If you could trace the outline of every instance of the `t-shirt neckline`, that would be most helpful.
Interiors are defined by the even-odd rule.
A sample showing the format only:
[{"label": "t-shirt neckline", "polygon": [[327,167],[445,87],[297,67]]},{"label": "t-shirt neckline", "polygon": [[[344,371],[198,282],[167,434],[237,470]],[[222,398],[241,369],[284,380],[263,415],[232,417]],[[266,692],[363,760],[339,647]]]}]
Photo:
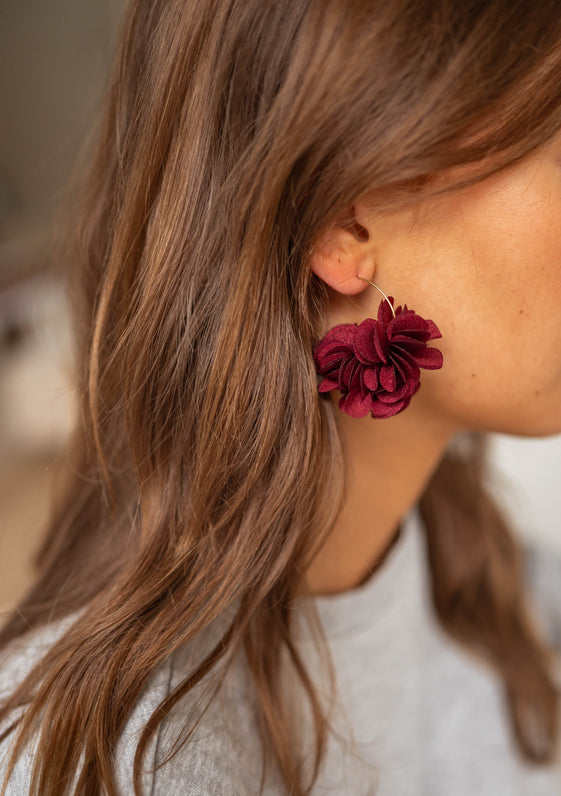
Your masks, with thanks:
[{"label": "t-shirt neckline", "polygon": [[[422,520],[417,503],[402,518],[399,536],[387,551],[385,557],[369,576],[360,585],[336,594],[303,596],[296,601],[295,606],[314,602],[327,638],[360,632],[362,628],[372,626],[374,620],[381,617],[389,611],[394,611],[402,602],[407,593],[413,589],[418,580],[415,576],[420,564]],[[299,622],[295,630],[296,635],[304,640],[310,633],[306,623]]]}]

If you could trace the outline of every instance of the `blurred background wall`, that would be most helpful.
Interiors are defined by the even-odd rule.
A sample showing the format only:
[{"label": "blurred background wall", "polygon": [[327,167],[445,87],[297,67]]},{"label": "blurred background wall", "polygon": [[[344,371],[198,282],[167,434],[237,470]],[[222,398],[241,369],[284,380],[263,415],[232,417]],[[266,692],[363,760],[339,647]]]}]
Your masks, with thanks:
[{"label": "blurred background wall", "polygon": [[[72,338],[67,305],[57,273],[46,267],[45,251],[56,202],[81,142],[91,124],[105,80],[122,8],[122,0],[1,0],[0,7],[0,106],[3,112],[0,133],[0,611],[14,604],[26,589],[31,575],[30,559],[39,542],[57,479],[64,475],[64,450],[75,419],[76,399],[73,388]],[[561,554],[561,490],[558,483],[561,470],[561,436],[547,439],[518,439],[502,435],[491,436],[497,488],[518,533]]]},{"label": "blurred background wall", "polygon": [[59,277],[46,256],[58,196],[93,118],[102,92],[121,12],[122,0],[2,0],[0,7],[0,103],[2,120],[0,127],[0,610],[12,605],[26,589],[31,575],[31,556],[39,543],[55,487],[64,476],[64,451],[75,420],[76,398],[73,388],[73,351],[68,307]]}]

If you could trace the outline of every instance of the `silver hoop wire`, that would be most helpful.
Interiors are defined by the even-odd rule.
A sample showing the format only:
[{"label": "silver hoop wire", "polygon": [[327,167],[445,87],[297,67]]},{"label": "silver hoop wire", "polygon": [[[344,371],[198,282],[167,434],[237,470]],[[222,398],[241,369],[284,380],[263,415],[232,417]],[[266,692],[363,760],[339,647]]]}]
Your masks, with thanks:
[{"label": "silver hoop wire", "polygon": [[357,275],[357,278],[367,282],[378,290],[386,300],[390,307],[394,318],[396,317],[395,311],[391,303],[386,295],[379,287],[369,280],[364,277]]}]

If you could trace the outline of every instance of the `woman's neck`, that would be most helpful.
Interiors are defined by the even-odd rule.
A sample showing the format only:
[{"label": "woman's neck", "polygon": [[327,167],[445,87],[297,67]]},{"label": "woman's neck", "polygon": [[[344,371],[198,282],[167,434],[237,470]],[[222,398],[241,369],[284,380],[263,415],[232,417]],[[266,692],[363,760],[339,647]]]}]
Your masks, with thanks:
[{"label": "woman's neck", "polygon": [[328,538],[312,562],[306,573],[308,594],[317,595],[333,594],[354,588],[364,582],[381,564],[395,541],[403,518],[419,499],[456,429],[446,426],[441,419],[427,416],[420,401],[413,399],[408,408],[394,417],[383,419],[374,419],[369,416],[357,420],[339,411],[338,418],[345,462],[345,492],[342,508]]}]

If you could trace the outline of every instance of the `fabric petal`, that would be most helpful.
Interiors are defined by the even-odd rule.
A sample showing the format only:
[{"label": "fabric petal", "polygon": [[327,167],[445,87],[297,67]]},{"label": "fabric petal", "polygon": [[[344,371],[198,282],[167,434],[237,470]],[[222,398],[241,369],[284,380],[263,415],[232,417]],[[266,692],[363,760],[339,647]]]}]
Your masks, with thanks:
[{"label": "fabric petal", "polygon": [[416,362],[417,361],[411,362],[409,358],[405,359],[402,355],[402,352],[392,351],[392,357],[395,363],[399,362],[406,374],[406,382],[416,382],[420,377],[420,369]]},{"label": "fabric petal", "polygon": [[[382,299],[378,308],[378,312],[377,316],[378,320],[384,327],[388,325],[393,318],[393,312],[384,297]],[[393,307],[394,300],[393,296],[388,296],[388,300],[390,301]]]},{"label": "fabric petal", "polygon": [[443,337],[437,325],[430,319],[426,319],[426,322],[429,328],[430,335],[429,339],[434,339]]},{"label": "fabric petal", "polygon": [[395,390],[396,384],[396,380],[394,368],[392,364],[383,365],[380,372],[380,383],[385,390],[391,393]]},{"label": "fabric petal", "polygon": [[406,333],[416,331],[420,331],[424,332],[428,331],[425,319],[418,315],[413,310],[399,314],[389,322],[387,333],[389,338],[392,338],[393,333]]},{"label": "fabric petal", "polygon": [[442,367],[443,361],[443,357],[442,353],[439,349],[427,347],[424,352],[422,352],[416,355],[416,361],[419,367],[427,369],[438,369]]},{"label": "fabric petal", "polygon": [[372,398],[370,393],[365,396],[361,393],[360,389],[354,389],[346,395],[342,396],[339,402],[339,408],[341,409],[351,416],[357,418],[366,416],[371,408],[372,402]]},{"label": "fabric petal", "polygon": [[348,389],[350,385],[351,380],[354,370],[359,363],[357,361],[354,357],[349,357],[347,361],[341,366],[339,378],[339,384],[341,389]]},{"label": "fabric petal", "polygon": [[338,370],[348,354],[341,354],[336,354],[323,357],[320,355],[314,355],[314,359],[316,368],[321,375],[327,375],[330,371]]},{"label": "fabric petal", "polygon": [[356,331],[356,323],[343,323],[331,327],[322,338],[320,342],[338,342],[352,347],[354,342],[354,338]]},{"label": "fabric petal", "polygon": [[328,358],[336,356],[344,356],[353,353],[354,349],[353,344],[347,344],[336,340],[334,341],[320,341],[314,349],[314,358],[317,360],[322,361]]},{"label": "fabric petal", "polygon": [[331,377],[322,379],[324,380],[319,384],[318,389],[319,393],[327,392],[331,390],[339,388],[338,379]]},{"label": "fabric petal", "polygon": [[375,402],[373,402],[371,409],[373,417],[382,418],[394,416],[408,405],[410,399],[406,398],[391,404]]},{"label": "fabric petal", "polygon": [[373,319],[367,318],[358,325],[354,342],[354,346],[355,354],[360,361],[365,364],[372,364],[380,361],[380,357],[375,346],[375,330],[377,325],[377,321]]},{"label": "fabric petal", "polygon": [[393,403],[412,394],[414,386],[414,383],[405,383],[400,385],[397,389],[390,393],[388,392],[378,391],[376,394],[376,399],[384,403]]},{"label": "fabric petal", "polygon": [[392,356],[391,359],[398,381],[406,382],[408,377],[407,374],[408,373],[407,368],[404,367],[403,361]]},{"label": "fabric petal", "polygon": [[363,370],[362,374],[363,382],[366,388],[372,391],[377,390],[379,382],[378,375],[378,370],[380,369],[367,367]]},{"label": "fabric petal", "polygon": [[416,357],[416,353],[409,351],[405,346],[401,345],[392,345],[391,350],[391,359],[393,360],[399,358],[405,363],[409,363],[413,366],[417,366]]},{"label": "fabric petal", "polygon": [[380,362],[387,363],[388,359],[386,351],[388,343],[382,323],[377,323],[374,330],[374,343],[378,357],[376,361]]},{"label": "fabric petal", "polygon": [[351,374],[349,382],[349,389],[360,387],[363,393],[367,391],[363,389],[362,382],[362,373],[364,368],[362,364],[355,358],[353,360],[354,364],[354,368]]},{"label": "fabric petal", "polygon": [[[398,344],[410,351],[421,350],[426,344],[426,339],[420,339],[421,333],[416,333],[415,337],[410,334],[395,334],[391,336],[391,345]],[[423,336],[428,340],[428,333],[422,333]]]}]

